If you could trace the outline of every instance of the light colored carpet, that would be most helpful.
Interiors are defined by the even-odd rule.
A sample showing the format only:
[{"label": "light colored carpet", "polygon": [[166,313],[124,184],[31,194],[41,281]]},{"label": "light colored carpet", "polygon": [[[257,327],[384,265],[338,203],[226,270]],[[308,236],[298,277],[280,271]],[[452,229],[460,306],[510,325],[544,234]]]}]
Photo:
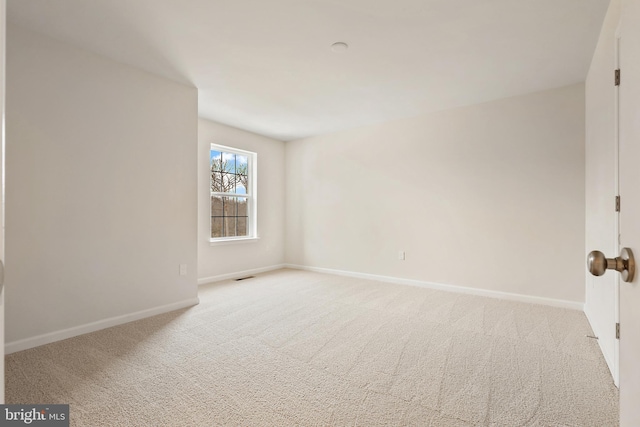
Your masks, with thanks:
[{"label": "light colored carpet", "polygon": [[230,281],[201,287],[201,305],[6,356],[6,403],[70,403],[72,426],[456,426],[618,426],[618,395],[595,340],[584,337],[592,333],[582,312],[397,285],[283,269],[240,282]]}]

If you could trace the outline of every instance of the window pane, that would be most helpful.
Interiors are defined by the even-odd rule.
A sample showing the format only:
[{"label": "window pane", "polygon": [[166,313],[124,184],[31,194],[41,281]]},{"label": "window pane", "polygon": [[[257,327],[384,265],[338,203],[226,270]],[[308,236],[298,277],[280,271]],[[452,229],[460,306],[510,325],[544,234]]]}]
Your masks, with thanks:
[{"label": "window pane", "polygon": [[235,185],[236,179],[234,174],[228,173],[224,173],[223,171],[222,176],[222,190],[220,190],[224,192],[235,193],[236,189],[235,190]]},{"label": "window pane", "polygon": [[233,197],[224,197],[223,200],[223,206],[224,212],[223,216],[228,217],[233,217],[237,216],[237,202],[235,198]]},{"label": "window pane", "polygon": [[235,159],[236,155],[231,153],[226,152],[222,152],[222,165],[224,170],[230,173],[235,174]]},{"label": "window pane", "polygon": [[[246,198],[224,197],[218,196],[211,196],[211,237],[224,237],[247,236],[247,220],[246,216],[248,199]],[[237,227],[241,227],[240,231]]]},{"label": "window pane", "polygon": [[237,200],[237,216],[248,216],[248,199],[245,197],[238,197]]},{"label": "window pane", "polygon": [[248,235],[247,222],[247,218],[245,217],[238,217],[237,220],[237,235],[240,236],[246,236]]},{"label": "window pane", "polygon": [[237,173],[241,173],[243,172],[238,171],[244,167],[245,171],[248,163],[248,157],[244,155],[237,154],[236,157],[236,166],[238,169]]},{"label": "window pane", "polygon": [[222,180],[222,176],[220,172],[218,172],[212,171],[211,176],[211,191],[214,192],[221,192],[223,191]]},{"label": "window pane", "polygon": [[248,157],[243,155],[236,155],[236,173],[246,175],[248,172]]},{"label": "window pane", "polygon": [[221,217],[212,217],[211,220],[211,237],[213,238],[217,238],[224,237],[223,230],[223,218]]},{"label": "window pane", "polygon": [[236,193],[236,175],[230,173],[224,172],[217,172],[213,171],[211,175],[211,192],[221,192]]},{"label": "window pane", "polygon": [[212,196],[211,199],[211,216],[223,216],[223,198],[218,196]]},{"label": "window pane", "polygon": [[247,194],[248,182],[248,157],[241,155],[236,155],[236,163],[237,185],[237,194]]},{"label": "window pane", "polygon": [[225,237],[233,237],[237,235],[236,232],[236,218],[235,216],[233,217],[226,217],[224,218],[225,230]]},{"label": "window pane", "polygon": [[220,192],[240,194],[248,194],[248,186],[249,182],[248,169],[248,157],[223,151],[211,150],[211,192]]},{"label": "window pane", "polygon": [[248,185],[248,176],[246,175],[236,175],[236,193],[239,194],[246,194],[249,192],[247,191]]},{"label": "window pane", "polygon": [[221,171],[222,169],[221,156],[221,151],[211,150],[210,152],[210,156],[211,170],[214,171]]}]

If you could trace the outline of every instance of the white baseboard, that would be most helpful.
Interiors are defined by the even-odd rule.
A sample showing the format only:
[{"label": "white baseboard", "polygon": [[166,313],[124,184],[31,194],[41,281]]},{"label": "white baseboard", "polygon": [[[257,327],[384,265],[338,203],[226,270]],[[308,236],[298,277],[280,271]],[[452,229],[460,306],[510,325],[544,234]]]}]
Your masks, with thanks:
[{"label": "white baseboard", "polygon": [[178,302],[119,316],[114,317],[58,331],[48,333],[7,343],[5,345],[5,354],[9,354],[62,340],[126,323],[184,308],[199,304],[198,297]]},{"label": "white baseboard", "polygon": [[323,268],[289,264],[285,264],[286,268],[296,269],[342,276],[366,279],[398,284],[413,286],[446,291],[460,293],[482,296],[507,300],[544,305],[583,311],[584,307],[583,303],[571,301],[554,299],[534,296],[496,291],[430,282],[411,279],[407,279],[363,273]]},{"label": "white baseboard", "polygon": [[207,277],[201,278],[198,279],[198,285],[202,285],[215,282],[243,277],[250,275],[262,273],[280,269],[285,268],[285,264],[276,265],[248,270],[225,274]]}]

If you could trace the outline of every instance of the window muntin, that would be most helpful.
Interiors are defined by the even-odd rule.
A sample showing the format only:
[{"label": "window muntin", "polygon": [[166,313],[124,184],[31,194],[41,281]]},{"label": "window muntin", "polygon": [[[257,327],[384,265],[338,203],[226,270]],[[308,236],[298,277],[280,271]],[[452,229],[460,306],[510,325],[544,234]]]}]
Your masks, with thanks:
[{"label": "window muntin", "polygon": [[210,238],[212,242],[217,241],[242,239],[256,237],[256,196],[255,191],[256,167],[256,154],[223,146],[211,144],[210,154],[211,221],[210,230]]}]

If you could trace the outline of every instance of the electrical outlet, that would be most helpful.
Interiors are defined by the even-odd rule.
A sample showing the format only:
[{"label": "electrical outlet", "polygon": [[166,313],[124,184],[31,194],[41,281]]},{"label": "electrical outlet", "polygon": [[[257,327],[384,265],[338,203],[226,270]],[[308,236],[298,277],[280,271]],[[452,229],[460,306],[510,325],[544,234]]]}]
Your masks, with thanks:
[{"label": "electrical outlet", "polygon": [[399,251],[398,254],[398,260],[406,260],[406,255],[405,251]]},{"label": "electrical outlet", "polygon": [[179,275],[182,276],[186,276],[187,274],[187,264],[180,264],[179,267]]}]

